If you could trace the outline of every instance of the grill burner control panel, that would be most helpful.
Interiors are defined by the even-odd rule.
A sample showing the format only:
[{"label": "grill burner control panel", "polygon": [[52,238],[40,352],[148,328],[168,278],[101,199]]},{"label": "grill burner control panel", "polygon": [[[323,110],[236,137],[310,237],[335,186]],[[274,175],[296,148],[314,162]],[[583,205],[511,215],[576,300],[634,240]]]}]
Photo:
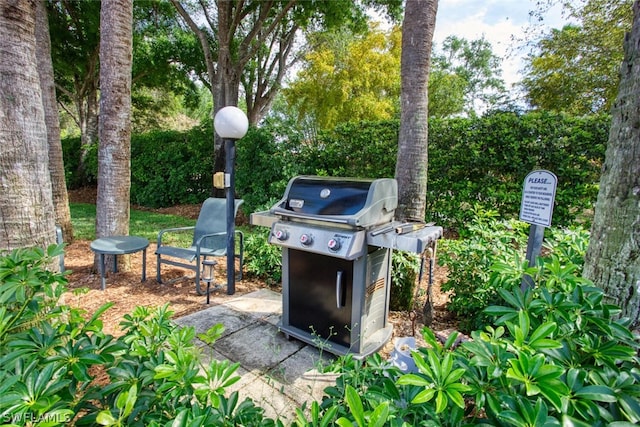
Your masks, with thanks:
[{"label": "grill burner control panel", "polygon": [[298,249],[348,260],[353,260],[365,254],[366,250],[366,232],[362,230],[341,230],[312,226],[307,224],[303,224],[284,222],[274,222],[271,231],[269,238],[269,243],[293,249]]}]

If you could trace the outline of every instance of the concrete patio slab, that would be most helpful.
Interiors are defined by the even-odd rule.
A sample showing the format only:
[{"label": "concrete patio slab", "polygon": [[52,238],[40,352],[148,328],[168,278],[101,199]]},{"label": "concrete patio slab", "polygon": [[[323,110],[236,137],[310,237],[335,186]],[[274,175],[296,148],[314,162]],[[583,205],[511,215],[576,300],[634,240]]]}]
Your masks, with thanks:
[{"label": "concrete patio slab", "polygon": [[223,336],[210,347],[198,339],[195,344],[201,347],[206,362],[212,357],[218,360],[227,360],[240,363],[240,368],[236,372],[241,378],[238,382],[229,388],[228,392],[238,391],[241,399],[250,398],[265,411],[265,415],[272,418],[280,418],[286,425],[292,423],[295,418],[295,410],[305,403],[321,399],[324,388],[335,383],[336,375],[320,373],[319,369],[334,360],[334,356],[294,339],[289,341],[277,328],[282,310],[281,294],[265,289],[225,301],[206,309],[177,319],[176,323],[181,326],[193,326],[198,333],[203,333],[216,324],[221,323],[226,327]]}]

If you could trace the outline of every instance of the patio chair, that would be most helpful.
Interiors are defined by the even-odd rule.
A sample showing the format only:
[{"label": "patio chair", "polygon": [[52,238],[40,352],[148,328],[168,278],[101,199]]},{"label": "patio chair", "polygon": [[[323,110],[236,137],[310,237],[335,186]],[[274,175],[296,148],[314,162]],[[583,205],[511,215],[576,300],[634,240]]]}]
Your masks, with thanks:
[{"label": "patio chair", "polygon": [[[195,271],[195,282],[197,294],[204,295],[208,292],[201,290],[200,281],[203,261],[209,257],[221,257],[227,255],[226,210],[226,199],[220,198],[207,198],[202,206],[195,226],[164,229],[159,232],[157,240],[157,248],[155,253],[157,257],[157,272],[156,279],[158,283],[162,284],[161,273],[161,265],[166,264],[185,268]],[[193,233],[193,238],[191,246],[187,247],[172,246],[162,242],[168,233],[188,233]],[[244,245],[244,237],[241,231],[235,230],[237,241],[235,246],[240,252],[232,255],[240,259],[240,264],[238,280],[242,280]],[[239,207],[244,201],[240,199],[235,199],[234,220]]]}]

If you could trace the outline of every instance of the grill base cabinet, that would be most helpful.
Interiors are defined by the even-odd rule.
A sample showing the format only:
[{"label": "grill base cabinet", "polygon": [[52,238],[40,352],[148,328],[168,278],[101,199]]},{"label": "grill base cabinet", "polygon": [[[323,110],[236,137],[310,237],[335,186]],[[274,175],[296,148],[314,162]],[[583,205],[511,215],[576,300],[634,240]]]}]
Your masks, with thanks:
[{"label": "grill base cabinet", "polygon": [[363,358],[379,350],[391,337],[393,328],[387,319],[389,308],[391,250],[383,248],[368,247],[368,253],[354,260],[349,260],[293,249],[283,248],[283,275],[282,279],[283,311],[280,328],[287,337],[294,337],[336,355],[352,354],[356,358]]}]

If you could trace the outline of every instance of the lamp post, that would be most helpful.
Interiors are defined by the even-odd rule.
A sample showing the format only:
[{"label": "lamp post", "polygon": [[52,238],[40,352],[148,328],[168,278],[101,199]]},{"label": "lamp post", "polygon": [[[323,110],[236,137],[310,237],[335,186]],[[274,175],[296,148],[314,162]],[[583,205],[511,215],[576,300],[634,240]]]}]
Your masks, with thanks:
[{"label": "lamp post", "polygon": [[248,119],[244,112],[235,106],[228,106],[219,110],[216,114],[214,120],[214,127],[217,134],[224,140],[225,146],[225,156],[226,158],[224,179],[226,199],[227,245],[227,294],[232,296],[235,292],[235,179],[234,174],[235,152],[235,141],[245,136],[248,129]]}]

